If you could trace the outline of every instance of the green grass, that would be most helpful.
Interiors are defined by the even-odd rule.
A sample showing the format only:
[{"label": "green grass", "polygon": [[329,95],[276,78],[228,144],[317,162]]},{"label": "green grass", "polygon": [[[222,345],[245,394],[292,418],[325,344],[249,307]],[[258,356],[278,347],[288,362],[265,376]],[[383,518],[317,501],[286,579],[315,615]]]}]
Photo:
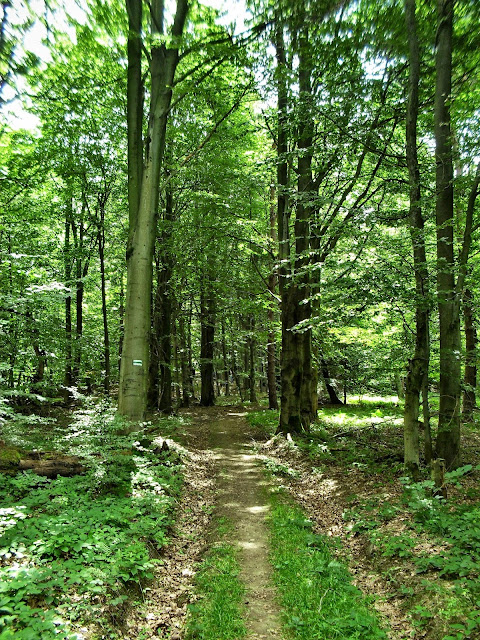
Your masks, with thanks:
[{"label": "green grass", "polygon": [[278,411],[275,411],[266,409],[257,411],[249,412],[246,417],[247,421],[254,432],[255,437],[259,439],[266,438],[273,436],[278,425],[279,415]]},{"label": "green grass", "polygon": [[[55,447],[83,456],[87,469],[86,474],[68,478],[47,479],[28,472],[3,477],[0,489],[0,639],[48,640],[74,637],[72,629],[94,619],[111,635],[120,623],[127,602],[152,576],[152,569],[158,552],[166,542],[175,504],[182,486],[181,468],[177,455],[154,453],[154,443],[141,432],[120,436],[123,426],[116,417],[114,407],[91,405],[77,412],[70,426],[64,425],[62,438],[58,429],[55,434]],[[9,425],[10,440],[31,443],[21,423]],[[43,448],[51,448],[47,430],[41,439],[41,430],[36,428],[35,441]]]},{"label": "green grass", "polygon": [[272,497],[271,535],[272,559],[274,567],[274,579],[279,591],[283,614],[284,627],[288,637],[294,640],[354,639],[359,640],[370,640],[386,638],[386,634],[381,628],[375,616],[368,607],[361,593],[352,583],[348,571],[332,554],[332,544],[325,536],[314,534],[312,524],[299,508],[286,501],[284,497],[277,494]]},{"label": "green grass", "polygon": [[[245,590],[238,577],[239,569],[236,550],[233,546],[224,542],[220,542],[210,550],[202,564],[196,578],[196,590],[198,599],[195,604],[190,605],[186,636],[188,640],[239,640],[247,634],[243,619],[244,610],[243,601]],[[229,523],[222,519],[218,524],[216,534],[223,537],[229,528]]]}]

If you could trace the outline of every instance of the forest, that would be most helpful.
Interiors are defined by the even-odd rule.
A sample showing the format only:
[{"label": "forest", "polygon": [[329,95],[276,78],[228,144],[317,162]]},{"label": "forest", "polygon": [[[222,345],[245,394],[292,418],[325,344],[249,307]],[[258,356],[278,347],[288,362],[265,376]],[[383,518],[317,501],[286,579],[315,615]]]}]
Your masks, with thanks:
[{"label": "forest", "polygon": [[0,19],[0,640],[74,639],[273,640],[393,639],[462,640],[480,638],[480,417],[476,406],[480,273],[480,5],[479,0],[234,0],[24,0],[1,0]]}]

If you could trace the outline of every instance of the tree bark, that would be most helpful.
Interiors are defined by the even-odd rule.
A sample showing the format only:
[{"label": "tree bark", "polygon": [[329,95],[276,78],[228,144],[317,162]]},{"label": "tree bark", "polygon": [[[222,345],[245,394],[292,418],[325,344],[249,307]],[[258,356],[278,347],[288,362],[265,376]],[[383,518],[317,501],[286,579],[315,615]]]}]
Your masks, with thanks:
[{"label": "tree bark", "polygon": [[450,108],[451,98],[453,15],[453,0],[437,0],[436,76],[435,109],[434,117],[436,150],[436,214],[437,236],[437,286],[440,332],[440,395],[438,432],[436,445],[437,457],[444,459],[448,471],[460,464],[460,338],[459,301],[455,284],[454,226],[452,141]]},{"label": "tree bark", "polygon": [[229,378],[230,369],[228,364],[227,351],[225,329],[225,323],[222,319],[221,328],[221,334],[222,338],[221,342],[223,362],[223,367],[225,390],[225,396],[229,397],[230,393],[230,389]]},{"label": "tree bark", "polygon": [[155,408],[167,414],[172,413],[172,296],[171,281],[174,265],[174,258],[170,245],[174,216],[172,192],[170,186],[167,186],[165,197],[166,202],[163,228],[160,238],[160,247],[157,259],[157,285],[154,302],[152,335],[151,339],[149,380],[149,392],[148,403],[151,408]]},{"label": "tree bark", "polygon": [[185,311],[181,308],[179,308],[178,317],[178,334],[180,357],[181,381],[182,392],[181,397],[181,407],[188,408],[190,404],[191,391],[190,384],[189,363],[188,348],[185,325]]},{"label": "tree bark", "polygon": [[[156,228],[160,176],[165,148],[166,125],[171,102],[173,81],[179,57],[179,40],[182,35],[188,8],[188,0],[177,0],[176,10],[172,32],[172,46],[168,49],[162,38],[164,19],[162,2],[154,0],[151,5],[151,29],[154,43],[151,52],[151,98],[146,157],[143,169],[140,194],[136,215],[129,216],[133,227],[129,231],[129,243],[127,249],[127,287],[125,311],[125,328],[121,364],[119,394],[119,412],[134,422],[144,419],[147,402],[148,372],[149,368],[149,347],[151,323],[152,265]],[[140,0],[127,0],[127,10],[131,15],[132,9],[138,15]],[[130,110],[127,117],[130,130],[135,120],[134,115]],[[136,136],[129,136],[129,148],[139,138],[139,131]],[[133,197],[133,187],[128,197]],[[129,202],[132,211],[135,205]]]},{"label": "tree bark", "polygon": [[463,420],[469,422],[473,420],[473,413],[476,407],[477,362],[477,342],[478,344],[477,332],[474,321],[474,304],[472,291],[468,288],[466,288],[463,295],[463,307],[465,338],[465,348],[466,352],[465,361],[464,386],[463,403]]},{"label": "tree bark", "polygon": [[331,382],[331,379],[327,363],[323,355],[320,356],[321,362],[321,369],[325,384],[326,389],[329,396],[330,403],[334,405],[341,405],[343,404]]},{"label": "tree bark", "polygon": [[203,279],[201,290],[200,303],[201,345],[200,363],[201,375],[201,397],[200,402],[201,406],[213,406],[215,402],[214,385],[214,348],[215,326],[215,301],[213,292],[210,287],[210,283]]},{"label": "tree bark", "polygon": [[278,15],[275,31],[275,42],[277,65],[277,198],[278,256],[279,260],[278,273],[279,289],[281,300],[282,345],[280,362],[281,366],[281,388],[280,417],[277,431],[284,434],[303,432],[303,427],[300,409],[300,398],[298,391],[301,364],[297,336],[292,330],[296,323],[295,313],[298,299],[296,283],[291,279],[290,238],[289,230],[290,212],[288,193],[288,169],[287,158],[288,150],[287,127],[287,117],[288,95],[286,83],[286,74],[287,70],[282,19]]},{"label": "tree bark", "polygon": [[255,320],[252,315],[249,320],[248,347],[248,360],[249,368],[248,366],[249,388],[249,399],[251,403],[256,403],[257,401],[255,386],[256,382],[255,377],[255,347],[256,345],[254,335],[255,324]]},{"label": "tree bark", "polygon": [[[416,329],[414,357],[410,360],[406,378],[405,391],[404,424],[404,460],[406,468],[416,478],[420,461],[419,438],[419,414],[421,393],[424,405],[428,405],[428,385],[424,382],[428,375],[430,345],[429,332],[429,302],[428,275],[424,231],[424,222],[420,202],[421,196],[420,175],[417,151],[417,128],[419,97],[418,92],[420,73],[420,59],[416,19],[416,0],[405,0],[406,27],[409,46],[409,74],[406,131],[406,157],[409,176],[409,193],[410,201],[409,226],[412,243],[416,300],[415,325]],[[426,450],[427,463],[431,454],[427,445]],[[423,426],[428,433],[430,427],[429,422]]]},{"label": "tree bark", "polygon": [[[268,289],[272,299],[270,300],[267,313],[268,321],[267,365],[267,382],[269,405],[269,409],[274,410],[278,410],[278,404],[276,382],[276,354],[275,331],[275,308],[277,281],[276,268],[272,263],[268,281]],[[269,224],[272,255],[276,253],[275,246],[278,241],[276,227],[275,192],[275,186],[271,184],[270,191],[270,207]]]},{"label": "tree bark", "polygon": [[106,291],[105,255],[105,215],[104,206],[100,207],[100,225],[98,241],[101,281],[102,316],[103,320],[104,346],[104,389],[106,394],[109,394],[110,388],[110,342],[108,322]]},{"label": "tree bark", "polygon": [[64,383],[65,387],[69,388],[73,385],[72,364],[72,299],[71,295],[72,275],[71,250],[70,235],[72,211],[72,202],[71,195],[69,195],[65,220],[64,262],[65,280],[65,285],[67,289],[65,300],[65,370]]}]

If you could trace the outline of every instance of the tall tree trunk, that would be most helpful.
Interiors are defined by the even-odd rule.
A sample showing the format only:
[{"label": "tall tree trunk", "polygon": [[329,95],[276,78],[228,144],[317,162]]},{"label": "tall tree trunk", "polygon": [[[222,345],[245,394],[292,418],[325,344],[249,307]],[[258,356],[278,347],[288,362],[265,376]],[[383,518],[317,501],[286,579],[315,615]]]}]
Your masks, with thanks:
[{"label": "tall tree trunk", "polygon": [[[420,202],[421,196],[420,175],[417,152],[417,127],[419,98],[418,92],[420,73],[420,59],[416,23],[416,0],[405,0],[406,27],[409,45],[409,86],[407,108],[406,139],[406,157],[409,175],[409,186],[410,204],[409,225],[412,242],[416,298],[416,331],[414,356],[409,362],[405,388],[404,427],[404,459],[407,470],[415,477],[418,473],[420,457],[419,444],[419,414],[421,393],[424,405],[428,405],[428,385],[424,382],[428,375],[430,343],[429,336],[429,302],[428,279],[423,219]],[[426,453],[427,463],[431,454],[427,442]],[[429,423],[423,426],[428,434],[430,427]]]},{"label": "tall tree trunk", "polygon": [[201,406],[213,406],[215,401],[214,388],[214,349],[215,327],[215,303],[214,294],[209,283],[204,277],[201,285],[200,304],[201,344],[200,364],[201,374],[201,397],[200,402]]},{"label": "tall tree trunk", "polygon": [[[269,301],[268,312],[268,332],[267,355],[267,382],[269,405],[269,409],[273,410],[277,410],[278,406],[276,382],[276,355],[275,332],[275,317],[276,291],[277,277],[273,259],[269,276],[268,283],[268,289],[272,299]],[[270,206],[269,225],[272,255],[276,255],[276,245],[277,241],[275,199],[275,187],[271,184],[270,191]]]},{"label": "tall tree trunk", "polygon": [[[141,188],[137,211],[130,218],[129,244],[127,250],[127,287],[125,317],[125,327],[120,376],[119,397],[119,412],[131,420],[142,420],[146,411],[149,362],[149,345],[151,326],[152,263],[156,230],[156,222],[160,177],[165,148],[166,125],[170,107],[174,77],[179,57],[179,41],[183,31],[188,7],[188,0],[177,0],[176,11],[172,31],[171,48],[167,48],[163,36],[164,12],[163,1],[153,0],[151,7],[151,28],[153,39],[151,54],[151,97],[146,156],[142,174]],[[127,11],[138,16],[140,0],[127,0]],[[127,104],[129,130],[136,121],[131,111],[133,105]],[[135,136],[133,132],[129,136],[129,148],[140,135],[141,128]],[[135,203],[129,203],[130,211],[135,212]],[[139,36],[134,31],[135,39]],[[132,161],[135,155],[131,152]]]},{"label": "tall tree trunk", "polygon": [[71,245],[70,240],[71,218],[73,214],[72,209],[72,200],[69,194],[65,222],[64,260],[65,284],[67,291],[65,298],[65,368],[64,383],[65,387],[69,388],[73,385],[72,362],[72,292],[71,294],[72,280]]},{"label": "tall tree trunk", "polygon": [[157,285],[154,302],[150,356],[148,405],[155,408],[169,415],[172,411],[172,297],[171,279],[173,272],[174,260],[170,244],[174,216],[172,194],[171,188],[167,187],[166,192],[166,205],[162,232],[160,238],[160,247],[159,254],[156,259],[157,270]]},{"label": "tall tree trunk", "polygon": [[190,382],[188,349],[186,334],[185,323],[185,311],[181,308],[179,308],[178,319],[178,334],[180,357],[181,381],[182,393],[181,402],[181,406],[185,408],[189,408],[191,395]]},{"label": "tall tree trunk", "polygon": [[162,280],[159,284],[162,288],[162,296],[161,317],[159,341],[160,350],[159,355],[160,370],[159,387],[159,401],[158,406],[160,411],[167,413],[172,413],[172,309],[171,288],[170,284],[171,272],[169,268],[165,267],[162,271]]},{"label": "tall tree trunk", "polygon": [[255,339],[254,337],[255,321],[252,315],[249,320],[248,347],[248,364],[249,392],[249,399],[251,403],[256,403],[257,401],[255,386]]},{"label": "tall tree trunk", "polygon": [[277,65],[277,115],[278,119],[277,140],[277,219],[279,252],[278,256],[279,260],[278,275],[281,304],[282,345],[281,354],[281,398],[278,431],[283,434],[303,432],[298,385],[301,362],[297,339],[298,335],[291,330],[296,324],[296,311],[298,295],[296,283],[290,278],[291,273],[289,223],[290,219],[290,209],[288,195],[288,170],[287,157],[288,151],[287,128],[287,116],[288,96],[286,84],[286,60],[282,18],[277,16],[275,32],[275,42]]},{"label": "tall tree trunk", "polygon": [[440,395],[438,431],[436,447],[438,457],[444,459],[447,470],[460,465],[460,335],[459,301],[455,284],[453,178],[451,121],[450,115],[452,66],[453,0],[437,0],[436,75],[435,108],[436,176],[437,271],[437,285],[440,332]]},{"label": "tall tree trunk", "polygon": [[82,263],[81,258],[77,255],[76,262],[76,284],[75,307],[75,349],[73,365],[73,379],[75,384],[79,384],[80,371],[82,356],[83,320],[83,310],[84,284],[82,278]]},{"label": "tall tree trunk", "polygon": [[242,403],[244,399],[242,391],[242,387],[240,379],[238,372],[236,356],[235,348],[232,347],[231,357],[232,369],[232,374],[236,384],[238,393]]},{"label": "tall tree trunk", "polygon": [[474,308],[472,291],[468,288],[466,288],[463,295],[463,309],[464,321],[466,354],[465,359],[464,387],[463,402],[463,420],[468,422],[473,420],[473,413],[476,407],[477,362],[477,332],[474,321]]},{"label": "tall tree trunk", "polygon": [[225,395],[227,398],[230,394],[230,388],[229,379],[230,369],[228,363],[226,342],[225,329],[225,323],[222,319],[221,328],[221,334],[222,338],[221,343],[222,348],[223,366],[224,373]]},{"label": "tall tree trunk", "polygon": [[104,389],[106,394],[108,394],[110,390],[110,343],[107,308],[106,291],[105,255],[105,229],[104,210],[102,206],[101,211],[101,215],[98,242],[101,279],[102,316],[103,320],[104,346],[104,368],[105,372],[104,377]]},{"label": "tall tree trunk", "polygon": [[301,352],[303,357],[300,390],[301,413],[303,428],[308,431],[311,423],[317,418],[317,376],[312,355],[312,330],[310,324],[312,309],[309,298],[311,294],[309,265],[310,261],[311,234],[310,229],[313,213],[312,201],[315,196],[315,183],[312,173],[313,141],[314,125],[312,111],[313,94],[311,84],[312,64],[307,17],[302,10],[303,23],[300,27],[298,57],[299,97],[299,108],[298,145],[299,149],[298,166],[298,194],[295,226],[296,252],[295,275],[302,300],[298,310],[299,321],[305,325],[299,335],[299,341],[302,345]]},{"label": "tall tree trunk", "polygon": [[190,298],[189,305],[188,313],[187,332],[187,353],[188,363],[189,385],[189,389],[190,397],[195,401],[195,372],[193,362],[192,335],[193,304],[193,300]]},{"label": "tall tree trunk", "polygon": [[119,332],[118,353],[118,367],[120,371],[121,357],[123,344],[124,328],[124,318],[125,310],[124,305],[125,301],[124,294],[124,282],[123,271],[121,271],[120,276],[119,308],[118,325]]}]

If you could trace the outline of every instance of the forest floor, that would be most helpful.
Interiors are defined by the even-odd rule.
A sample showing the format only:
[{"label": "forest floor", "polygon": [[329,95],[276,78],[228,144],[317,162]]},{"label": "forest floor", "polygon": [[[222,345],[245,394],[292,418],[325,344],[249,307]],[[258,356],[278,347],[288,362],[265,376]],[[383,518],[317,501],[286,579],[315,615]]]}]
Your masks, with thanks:
[{"label": "forest floor", "polygon": [[[470,640],[480,639],[480,466],[480,440],[475,425],[463,428],[464,467],[446,476],[448,500],[434,498],[427,470],[419,483],[404,477],[402,458],[402,408],[389,399],[362,400],[346,407],[322,407],[310,434],[293,439],[274,435],[278,413],[251,406],[222,406],[182,410],[177,417],[153,419],[146,426],[146,439],[131,445],[115,437],[109,445],[104,434],[116,433],[115,408],[109,405],[80,409],[73,419],[62,412],[49,419],[49,441],[59,451],[81,453],[91,467],[87,474],[47,481],[34,475],[7,476],[3,494],[5,526],[0,565],[3,577],[18,576],[0,588],[0,633],[10,618],[32,638],[76,637],[81,640],[98,640],[107,638],[185,640],[308,640],[317,639]],[[29,415],[22,424],[2,430],[6,441],[28,443],[27,449],[35,449],[46,432],[41,420],[35,428]],[[57,636],[55,618],[44,620],[32,636],[43,597],[71,620],[72,635]],[[276,526],[279,500],[291,514]],[[294,545],[281,558],[281,531]],[[163,458],[157,444],[167,435],[170,452]],[[140,541],[149,547],[151,562],[138,545]],[[292,554],[299,557],[300,566],[288,561]],[[131,472],[131,452],[138,471]],[[176,481],[180,473],[183,478],[183,489]],[[89,591],[83,597],[77,583]],[[316,588],[320,599],[311,599]],[[119,578],[125,586],[118,591]],[[335,589],[345,583],[344,592]]]},{"label": "forest floor", "polygon": [[[437,513],[428,498],[429,480],[410,485],[403,479],[401,409],[387,401],[386,405],[327,409],[311,439],[295,442],[271,435],[277,419],[275,413],[235,407],[196,408],[183,413],[189,418],[183,436],[185,445],[208,462],[215,495],[215,512],[218,517],[225,516],[234,523],[227,538],[239,548],[240,577],[246,588],[245,603],[248,639],[297,637],[280,625],[286,620],[273,585],[267,521],[270,508],[268,494],[275,484],[285,489],[313,523],[315,533],[329,537],[338,548],[337,556],[349,569],[353,582],[369,600],[390,640],[423,639],[434,640],[480,638],[480,607],[476,587],[469,592],[466,587],[479,568],[471,552],[471,540],[463,540],[460,531],[456,553],[453,539],[442,536],[436,526],[443,516]],[[453,477],[448,489],[452,505],[445,510],[450,514],[439,527],[455,527],[469,508],[474,522],[474,536],[479,532],[476,507],[478,499],[478,470],[472,466],[479,457],[480,439],[470,429],[465,436],[466,465],[457,478]],[[338,423],[337,432],[326,436],[324,428],[333,416]],[[215,545],[215,534],[207,532],[205,550]],[[473,559],[462,570],[465,557]],[[368,630],[364,635],[352,636],[369,640]],[[424,516],[422,504],[431,515]]]}]

